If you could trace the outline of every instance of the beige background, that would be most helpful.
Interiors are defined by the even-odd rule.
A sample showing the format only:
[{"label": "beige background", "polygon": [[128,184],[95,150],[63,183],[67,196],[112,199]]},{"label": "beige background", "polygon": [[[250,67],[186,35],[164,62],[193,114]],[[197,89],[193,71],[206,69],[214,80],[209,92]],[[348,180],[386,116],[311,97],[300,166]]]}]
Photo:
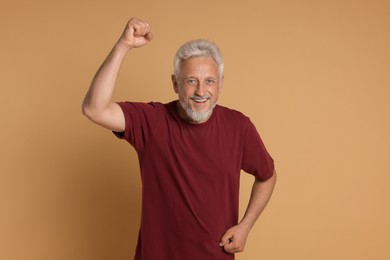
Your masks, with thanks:
[{"label": "beige background", "polygon": [[[172,58],[177,47],[186,40],[200,37],[212,39],[220,45],[226,60],[225,83],[220,103],[246,113],[256,125],[276,162],[279,178],[272,201],[251,233],[245,252],[236,256],[240,260],[301,260],[390,259],[390,166],[390,104],[390,2],[386,0],[290,1],[214,1],[210,0],[88,1],[83,0],[53,1],[2,0],[0,11],[0,84],[1,88],[0,209],[0,260],[81,260],[132,259],[138,229],[140,205],[140,182],[135,152],[125,142],[117,140],[111,133],[94,125],[81,115],[81,101],[95,72],[119,36],[128,18],[135,16],[148,20],[152,26],[156,38],[151,44],[130,54],[123,67],[114,100],[157,101],[167,102],[175,98],[170,82]],[[243,175],[241,211],[245,208],[252,179]]]}]

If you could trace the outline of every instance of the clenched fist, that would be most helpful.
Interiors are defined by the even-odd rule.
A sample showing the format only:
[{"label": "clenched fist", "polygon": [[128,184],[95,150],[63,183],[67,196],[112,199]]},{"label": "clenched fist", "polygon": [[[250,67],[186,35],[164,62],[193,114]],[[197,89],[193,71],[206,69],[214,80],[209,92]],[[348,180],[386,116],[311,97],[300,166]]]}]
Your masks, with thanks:
[{"label": "clenched fist", "polygon": [[135,18],[131,18],[128,22],[119,40],[118,39],[118,44],[119,44],[129,49],[134,48],[142,47],[153,39],[153,34],[152,34],[150,25],[146,22],[142,20]]}]

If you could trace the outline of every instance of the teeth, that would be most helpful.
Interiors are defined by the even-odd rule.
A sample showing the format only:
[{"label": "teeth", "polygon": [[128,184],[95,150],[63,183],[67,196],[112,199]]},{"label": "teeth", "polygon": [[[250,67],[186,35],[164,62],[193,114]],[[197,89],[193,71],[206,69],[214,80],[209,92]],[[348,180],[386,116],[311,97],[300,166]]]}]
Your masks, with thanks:
[{"label": "teeth", "polygon": [[201,103],[206,102],[209,98],[208,97],[202,98],[196,97],[192,97],[191,99],[196,102]]},{"label": "teeth", "polygon": [[195,102],[204,102],[208,99],[194,99]]}]

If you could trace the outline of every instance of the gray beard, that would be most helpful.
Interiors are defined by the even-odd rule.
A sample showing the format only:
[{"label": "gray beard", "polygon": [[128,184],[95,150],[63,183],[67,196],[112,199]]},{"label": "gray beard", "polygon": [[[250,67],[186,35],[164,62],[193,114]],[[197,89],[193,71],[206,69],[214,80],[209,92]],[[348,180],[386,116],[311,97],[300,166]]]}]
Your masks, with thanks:
[{"label": "gray beard", "polygon": [[189,118],[192,121],[198,123],[207,121],[210,117],[214,108],[216,105],[216,103],[212,104],[208,110],[204,112],[193,111],[190,106],[186,103],[179,100],[180,103],[186,114]]}]

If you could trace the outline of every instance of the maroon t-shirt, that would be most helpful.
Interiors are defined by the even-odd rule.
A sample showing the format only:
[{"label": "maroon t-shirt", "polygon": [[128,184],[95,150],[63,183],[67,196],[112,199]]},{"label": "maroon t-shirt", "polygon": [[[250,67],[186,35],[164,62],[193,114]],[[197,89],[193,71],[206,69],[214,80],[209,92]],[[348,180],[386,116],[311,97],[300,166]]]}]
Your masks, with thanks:
[{"label": "maroon t-shirt", "polygon": [[157,103],[133,103],[127,102],[119,103],[124,113],[126,122],[126,131],[116,136],[126,140],[134,147],[138,155],[142,182],[142,213],[138,244],[134,260],[233,260],[235,255],[226,253],[218,245],[222,236],[226,230],[238,223],[239,186],[240,174],[241,169],[261,180],[266,180],[272,176],[274,167],[273,162],[254,126],[248,118],[239,112],[217,105],[208,121],[201,124],[191,124],[181,118],[176,109],[176,101],[167,104]]}]

